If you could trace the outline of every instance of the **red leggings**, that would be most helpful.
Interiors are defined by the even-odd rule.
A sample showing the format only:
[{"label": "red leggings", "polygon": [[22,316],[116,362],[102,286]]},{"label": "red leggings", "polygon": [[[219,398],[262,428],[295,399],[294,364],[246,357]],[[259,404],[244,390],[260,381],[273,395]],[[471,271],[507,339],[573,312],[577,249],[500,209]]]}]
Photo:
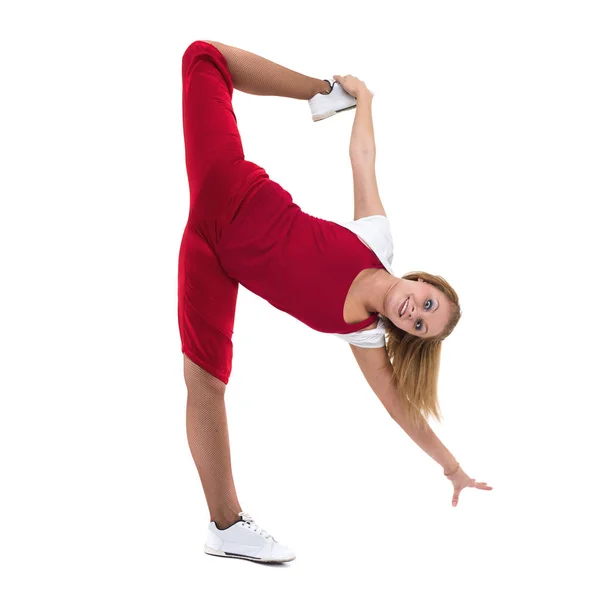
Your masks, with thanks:
[{"label": "red leggings", "polygon": [[182,102],[186,166],[190,191],[190,209],[180,248],[178,271],[178,320],[183,354],[227,385],[231,373],[233,353],[232,337],[239,283],[224,273],[215,250],[223,232],[234,219],[239,209],[262,185],[270,180],[265,170],[245,158],[232,104],[233,83],[225,58],[215,46],[201,41],[195,41],[186,49],[182,62],[183,104]]}]

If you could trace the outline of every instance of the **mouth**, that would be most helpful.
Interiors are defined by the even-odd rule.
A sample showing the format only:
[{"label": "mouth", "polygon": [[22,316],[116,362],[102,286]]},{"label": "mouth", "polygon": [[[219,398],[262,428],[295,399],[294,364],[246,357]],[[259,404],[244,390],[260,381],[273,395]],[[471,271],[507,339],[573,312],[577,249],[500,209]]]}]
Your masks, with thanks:
[{"label": "mouth", "polygon": [[408,307],[409,300],[408,296],[407,298],[403,304],[399,312],[399,315],[401,318],[406,311]]}]

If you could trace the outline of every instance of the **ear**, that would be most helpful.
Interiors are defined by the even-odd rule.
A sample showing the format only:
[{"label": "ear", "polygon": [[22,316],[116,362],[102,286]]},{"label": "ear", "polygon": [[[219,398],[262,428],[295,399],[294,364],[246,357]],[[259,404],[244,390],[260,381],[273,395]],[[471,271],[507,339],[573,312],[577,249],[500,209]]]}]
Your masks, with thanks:
[{"label": "ear", "polygon": [[422,278],[418,278],[418,282],[424,282]]}]

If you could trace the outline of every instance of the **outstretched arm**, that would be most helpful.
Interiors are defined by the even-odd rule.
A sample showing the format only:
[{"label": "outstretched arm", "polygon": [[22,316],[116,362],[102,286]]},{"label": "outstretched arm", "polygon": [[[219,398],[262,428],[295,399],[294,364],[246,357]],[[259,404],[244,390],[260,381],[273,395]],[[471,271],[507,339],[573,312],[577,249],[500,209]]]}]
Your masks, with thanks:
[{"label": "outstretched arm", "polygon": [[470,487],[488,491],[494,489],[485,482],[478,482],[471,478],[465,473],[456,460],[423,419],[423,427],[419,429],[411,422],[403,409],[403,400],[392,382],[392,367],[385,347],[375,348],[362,348],[350,344],[353,353],[365,378],[390,415],[402,428],[417,445],[444,468],[444,473],[452,483],[454,488],[452,500],[452,507],[457,506],[459,495],[462,489]]},{"label": "outstretched arm", "polygon": [[444,468],[445,473],[453,471],[459,462],[454,457],[438,438],[428,424],[424,423],[423,429],[418,429],[410,422],[403,408],[403,401],[392,381],[392,367],[385,347],[375,348],[362,348],[350,344],[354,356],[365,378],[374,392],[390,415],[416,444],[433,459]]}]

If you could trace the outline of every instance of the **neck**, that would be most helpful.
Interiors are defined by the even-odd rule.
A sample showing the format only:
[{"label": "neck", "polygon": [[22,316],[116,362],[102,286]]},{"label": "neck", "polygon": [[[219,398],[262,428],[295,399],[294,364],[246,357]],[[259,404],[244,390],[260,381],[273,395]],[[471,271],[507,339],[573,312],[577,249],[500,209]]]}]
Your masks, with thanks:
[{"label": "neck", "polygon": [[391,290],[396,286],[401,283],[401,279],[393,276],[386,269],[377,269],[374,271],[368,272],[358,287],[357,294],[359,301],[365,308],[369,312],[376,312],[384,316],[388,316],[385,310]]}]

